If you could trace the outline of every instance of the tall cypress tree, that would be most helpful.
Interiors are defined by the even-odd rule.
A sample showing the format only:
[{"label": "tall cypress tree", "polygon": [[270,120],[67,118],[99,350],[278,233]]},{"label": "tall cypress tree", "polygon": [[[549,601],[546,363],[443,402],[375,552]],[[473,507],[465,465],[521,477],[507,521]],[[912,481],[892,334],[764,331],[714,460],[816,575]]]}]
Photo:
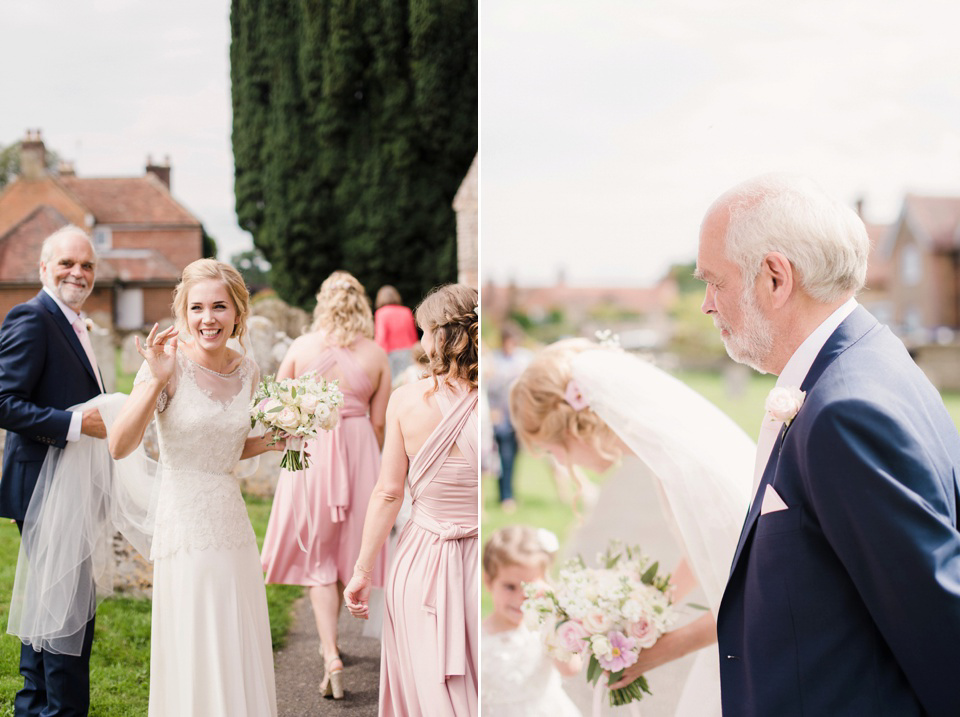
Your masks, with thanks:
[{"label": "tall cypress tree", "polygon": [[308,307],[321,281],[334,269],[351,270],[372,294],[384,283],[394,284],[411,304],[437,283],[456,279],[456,227],[451,202],[477,150],[477,0],[383,0],[361,4],[351,0],[231,0],[231,63],[237,218],[272,265],[273,286],[287,301]]}]

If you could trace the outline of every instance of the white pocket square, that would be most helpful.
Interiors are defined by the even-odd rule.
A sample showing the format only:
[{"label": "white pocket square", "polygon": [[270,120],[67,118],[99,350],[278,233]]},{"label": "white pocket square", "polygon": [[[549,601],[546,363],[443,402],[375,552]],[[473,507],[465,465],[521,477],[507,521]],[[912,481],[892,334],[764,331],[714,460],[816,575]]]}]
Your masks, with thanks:
[{"label": "white pocket square", "polygon": [[788,506],[770,484],[766,485],[760,513],[762,515],[774,512],[787,510]]}]

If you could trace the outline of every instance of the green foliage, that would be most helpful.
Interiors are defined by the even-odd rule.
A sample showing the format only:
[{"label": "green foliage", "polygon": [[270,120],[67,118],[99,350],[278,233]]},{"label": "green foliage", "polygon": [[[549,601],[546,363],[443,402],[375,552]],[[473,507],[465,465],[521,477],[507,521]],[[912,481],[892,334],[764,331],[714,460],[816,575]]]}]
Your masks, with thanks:
[{"label": "green foliage", "polygon": [[[22,141],[18,141],[5,147],[0,147],[0,191],[20,173],[20,153]],[[60,162],[60,157],[58,153],[52,150],[47,149],[45,153],[45,165],[48,170],[55,170]]]},{"label": "green foliage", "polygon": [[213,237],[208,234],[205,228],[202,228],[202,253],[204,258],[217,258],[218,249],[216,241]]},{"label": "green foliage", "polygon": [[261,250],[255,249],[235,254],[231,257],[230,262],[240,273],[251,292],[255,292],[270,286],[271,280],[270,276],[271,266],[266,260]]},{"label": "green foliage", "polygon": [[372,292],[385,283],[393,284],[411,304],[436,284],[455,279],[455,220],[451,202],[477,150],[477,1],[455,3],[439,0],[364,5],[342,0],[231,0],[231,62],[236,206],[239,224],[253,235],[255,245],[272,265],[272,285],[285,301],[307,307],[321,281],[334,269],[349,269]]},{"label": "green foliage", "polygon": [[696,260],[690,262],[681,264],[673,264],[668,271],[668,275],[677,282],[678,289],[681,294],[702,294],[704,287],[703,282],[693,277],[696,269]]},{"label": "green foliage", "polygon": [[688,360],[698,361],[705,365],[722,363],[727,355],[718,331],[713,324],[712,319],[700,310],[703,300],[702,291],[680,294],[671,308],[671,315],[674,320],[674,326],[669,345],[670,350]]}]

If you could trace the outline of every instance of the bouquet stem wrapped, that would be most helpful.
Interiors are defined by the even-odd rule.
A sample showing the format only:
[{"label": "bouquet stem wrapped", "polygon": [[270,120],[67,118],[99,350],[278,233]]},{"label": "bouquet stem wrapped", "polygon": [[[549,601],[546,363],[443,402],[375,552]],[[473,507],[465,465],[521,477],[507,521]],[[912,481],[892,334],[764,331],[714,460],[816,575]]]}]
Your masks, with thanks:
[{"label": "bouquet stem wrapped", "polygon": [[309,467],[308,455],[304,451],[305,440],[316,436],[320,430],[331,430],[339,423],[339,410],[343,403],[343,396],[336,381],[328,381],[309,372],[296,379],[290,378],[277,381],[274,376],[268,376],[259,385],[250,405],[251,429],[259,423],[272,434],[274,443],[286,438],[287,446],[281,461],[281,467],[291,471],[299,471]]}]

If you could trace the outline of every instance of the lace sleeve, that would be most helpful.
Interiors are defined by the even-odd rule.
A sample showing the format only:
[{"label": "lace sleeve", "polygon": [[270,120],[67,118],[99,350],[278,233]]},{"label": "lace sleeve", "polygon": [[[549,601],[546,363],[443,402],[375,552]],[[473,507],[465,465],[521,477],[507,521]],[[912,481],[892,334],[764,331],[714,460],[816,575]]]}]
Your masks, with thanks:
[{"label": "lace sleeve", "polygon": [[[156,409],[158,413],[162,413],[165,409],[169,400],[173,395],[177,381],[177,376],[180,370],[179,361],[177,362],[177,369],[173,376],[157,398]],[[148,362],[144,361],[141,366],[136,375],[133,384],[134,387],[150,379],[152,375]]]}]

